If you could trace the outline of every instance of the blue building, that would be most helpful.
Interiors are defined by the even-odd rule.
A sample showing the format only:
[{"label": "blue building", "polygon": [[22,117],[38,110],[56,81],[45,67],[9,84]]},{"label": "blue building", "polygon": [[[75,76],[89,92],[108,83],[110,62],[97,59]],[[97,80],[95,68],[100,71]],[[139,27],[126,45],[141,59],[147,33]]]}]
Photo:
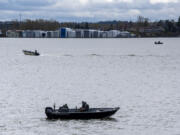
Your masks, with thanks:
[{"label": "blue building", "polygon": [[76,37],[76,33],[73,29],[67,28],[60,28],[60,38],[75,38]]},{"label": "blue building", "polygon": [[67,36],[67,32],[66,28],[60,28],[60,37],[62,38],[66,38]]}]

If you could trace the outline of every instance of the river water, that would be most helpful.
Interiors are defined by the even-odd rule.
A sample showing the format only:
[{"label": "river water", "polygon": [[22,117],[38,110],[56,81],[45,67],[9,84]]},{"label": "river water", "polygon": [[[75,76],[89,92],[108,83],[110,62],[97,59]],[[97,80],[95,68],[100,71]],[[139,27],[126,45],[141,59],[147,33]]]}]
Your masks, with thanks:
[{"label": "river water", "polygon": [[[180,135],[180,43],[180,38],[169,38],[155,39],[151,38],[143,39],[59,39],[15,39],[1,38],[0,41],[0,129],[0,135],[87,135],[91,134],[96,135]],[[72,108],[76,106],[80,107],[82,100],[86,101],[92,107],[120,107],[121,109],[109,119],[99,120],[57,120],[53,121],[47,120],[44,112],[45,106],[52,106],[55,102],[57,107],[66,103]],[[42,55],[38,57],[30,56],[26,56],[22,53],[22,49],[33,50],[37,49]],[[164,45],[153,45],[156,40],[164,41]]]}]

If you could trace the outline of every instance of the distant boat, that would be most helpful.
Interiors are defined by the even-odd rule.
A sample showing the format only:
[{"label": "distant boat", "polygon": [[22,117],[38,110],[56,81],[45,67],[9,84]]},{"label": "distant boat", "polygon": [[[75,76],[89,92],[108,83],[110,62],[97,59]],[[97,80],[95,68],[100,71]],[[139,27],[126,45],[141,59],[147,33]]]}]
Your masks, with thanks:
[{"label": "distant boat", "polygon": [[36,51],[38,50],[32,51],[23,50],[23,52],[25,55],[38,56],[41,54],[38,52]]},{"label": "distant boat", "polygon": [[163,42],[159,41],[155,41],[154,44],[163,44]]},{"label": "distant boat", "polygon": [[100,119],[109,117],[116,113],[120,108],[119,107],[115,108],[89,108],[89,104],[87,108],[86,107],[84,108],[82,107],[78,109],[77,108],[75,109],[69,109],[67,105],[65,105],[59,108],[60,109],[55,109],[55,105],[54,104],[54,108],[50,107],[46,107],[45,109],[45,113],[48,119]]}]

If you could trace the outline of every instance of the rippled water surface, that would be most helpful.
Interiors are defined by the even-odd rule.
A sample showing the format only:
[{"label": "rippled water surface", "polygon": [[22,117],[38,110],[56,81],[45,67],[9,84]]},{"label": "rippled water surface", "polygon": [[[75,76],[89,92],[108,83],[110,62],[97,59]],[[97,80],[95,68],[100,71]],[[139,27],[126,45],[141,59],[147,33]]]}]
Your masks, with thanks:
[{"label": "rippled water surface", "polygon": [[[86,135],[92,134],[96,135],[180,135],[180,43],[180,38],[171,38],[169,39],[63,39],[0,39],[0,131],[0,135]],[[47,120],[44,112],[45,106],[51,106],[55,103],[59,106],[66,103],[72,108],[76,106],[80,106],[82,100],[87,101],[91,107],[122,107],[115,115],[108,119],[98,120],[59,120],[53,121]],[[40,51],[41,56],[37,57],[31,56],[25,56],[22,52],[23,49]],[[157,40],[164,41],[164,45],[156,45],[152,44]]]}]

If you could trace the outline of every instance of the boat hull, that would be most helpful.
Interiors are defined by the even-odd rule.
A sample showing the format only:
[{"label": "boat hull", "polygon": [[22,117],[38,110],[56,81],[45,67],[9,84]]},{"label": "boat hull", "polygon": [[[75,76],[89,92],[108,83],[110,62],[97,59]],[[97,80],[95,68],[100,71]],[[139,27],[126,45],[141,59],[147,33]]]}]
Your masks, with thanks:
[{"label": "boat hull", "polygon": [[114,114],[120,109],[118,108],[94,108],[88,110],[90,111],[81,112],[77,110],[73,109],[69,109],[69,112],[60,112],[57,110],[53,110],[53,109],[49,107],[48,106],[45,110],[46,115],[48,119],[100,119],[112,116]]}]

